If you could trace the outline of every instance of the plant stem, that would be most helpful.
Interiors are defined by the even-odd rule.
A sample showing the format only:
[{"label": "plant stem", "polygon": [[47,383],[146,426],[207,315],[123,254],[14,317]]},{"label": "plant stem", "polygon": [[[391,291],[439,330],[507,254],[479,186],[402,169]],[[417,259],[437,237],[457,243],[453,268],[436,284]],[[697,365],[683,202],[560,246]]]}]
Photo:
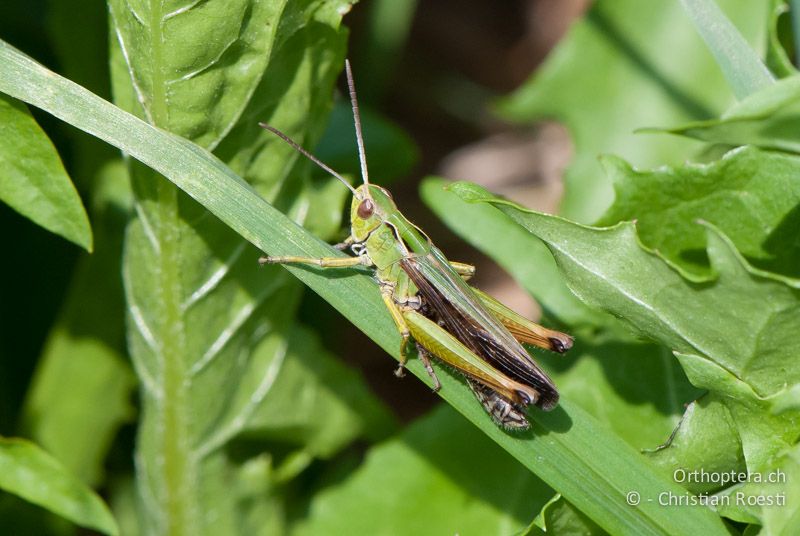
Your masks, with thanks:
[{"label": "plant stem", "polygon": [[[155,295],[159,296],[160,313],[158,317],[161,323],[159,327],[163,376],[163,397],[158,405],[156,418],[162,423],[158,430],[164,465],[153,469],[162,472],[160,478],[163,482],[166,502],[163,506],[166,517],[163,528],[165,533],[174,536],[201,534],[196,523],[199,517],[196,506],[196,468],[191,456],[190,421],[189,409],[191,405],[189,389],[185,326],[181,306],[181,275],[180,227],[182,223],[178,207],[178,188],[159,175],[153,174],[146,179],[157,181],[158,239],[161,251],[158,257],[158,278],[153,282]],[[164,46],[162,30],[162,2],[150,1],[150,32],[153,72],[150,116],[155,125],[169,130],[169,108],[164,70]]]},{"label": "plant stem", "polygon": [[191,486],[196,470],[190,456],[190,424],[188,411],[190,407],[187,364],[184,323],[180,306],[180,267],[178,196],[177,188],[161,177],[153,176],[161,182],[158,186],[161,223],[159,268],[160,278],[154,283],[160,287],[155,291],[161,298],[161,334],[163,365],[163,398],[159,410],[159,417],[163,424],[160,431],[163,451],[163,477],[166,495],[166,533],[171,535],[198,534],[192,526],[197,517],[193,503],[195,485]]}]

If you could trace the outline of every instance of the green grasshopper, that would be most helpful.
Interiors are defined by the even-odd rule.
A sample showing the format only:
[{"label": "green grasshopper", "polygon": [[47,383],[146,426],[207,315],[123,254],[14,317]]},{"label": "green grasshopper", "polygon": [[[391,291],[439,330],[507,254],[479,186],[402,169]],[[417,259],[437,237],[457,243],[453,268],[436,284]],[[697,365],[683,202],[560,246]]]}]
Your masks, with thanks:
[{"label": "green grasshopper", "polygon": [[528,429],[526,407],[533,404],[546,411],[554,408],[558,401],[558,393],[552,381],[533,360],[522,346],[521,341],[562,354],[572,346],[572,338],[566,334],[545,328],[528,320],[489,296],[465,283],[476,271],[471,265],[449,261],[422,231],[401,214],[387,190],[369,182],[359,111],[350,64],[346,61],[346,72],[354,118],[363,184],[354,189],[343,177],[275,128],[262,123],[262,127],[274,133],[327,172],[344,183],[353,193],[351,208],[351,233],[344,242],[335,246],[339,250],[351,249],[353,257],[310,258],[290,256],[266,256],[258,260],[263,264],[310,264],[323,268],[372,267],[379,285],[382,298],[402,338],[396,375],[403,377],[409,340],[413,338],[420,359],[438,391],[441,385],[431,365],[430,356],[434,356],[464,375],[469,386],[486,411],[497,424],[508,429]]}]

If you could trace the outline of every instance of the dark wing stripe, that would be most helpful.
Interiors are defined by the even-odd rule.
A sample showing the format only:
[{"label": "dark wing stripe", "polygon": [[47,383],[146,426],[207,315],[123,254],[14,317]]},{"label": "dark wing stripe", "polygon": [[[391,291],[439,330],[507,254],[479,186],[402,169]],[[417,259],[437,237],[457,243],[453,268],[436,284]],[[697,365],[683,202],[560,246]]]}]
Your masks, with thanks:
[{"label": "dark wing stripe", "polygon": [[[484,349],[486,353],[480,355],[488,355],[490,364],[491,364],[511,377],[517,379],[523,383],[535,388],[541,395],[542,399],[552,399],[553,407],[558,399],[558,394],[553,388],[552,381],[543,372],[540,374],[527,368],[527,364],[523,364],[519,359],[515,359],[500,347],[496,339],[483,337],[479,334],[481,338],[481,345]],[[543,405],[545,401],[537,405]]]},{"label": "dark wing stripe", "polygon": [[513,362],[506,365],[512,368],[521,367],[528,370],[527,374],[543,378],[549,382],[546,375],[497,317],[487,310],[478,297],[474,295],[471,289],[450,267],[447,260],[439,250],[432,246],[429,253],[409,258],[408,262],[436,289],[451,306],[459,310],[464,317],[471,319],[478,325],[487,332],[487,337],[494,339],[496,344],[506,349],[504,356],[511,356]]},{"label": "dark wing stripe", "polygon": [[531,386],[541,394],[536,405],[546,409],[554,407],[558,400],[558,394],[549,378],[531,361],[530,357],[525,354],[525,360],[521,360],[511,349],[502,344],[473,318],[469,317],[456,307],[419,271],[410,259],[402,259],[401,266],[418,289],[419,294],[435,314],[435,320],[443,323],[448,332],[473,352],[494,367],[516,381]]}]

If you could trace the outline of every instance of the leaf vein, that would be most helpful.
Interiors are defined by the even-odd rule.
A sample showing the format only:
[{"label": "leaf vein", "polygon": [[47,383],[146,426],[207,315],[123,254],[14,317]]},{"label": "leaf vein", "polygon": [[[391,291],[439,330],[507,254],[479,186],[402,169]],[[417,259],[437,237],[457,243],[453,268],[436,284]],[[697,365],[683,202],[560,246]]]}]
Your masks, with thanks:
[{"label": "leaf vein", "polygon": [[[160,348],[139,307],[132,300],[129,306],[130,317],[133,320],[133,324],[150,350],[156,357],[157,362],[162,362],[162,358]],[[146,389],[159,399],[163,397],[160,387],[160,383],[156,381],[156,377],[147,367],[142,359],[133,359],[133,363]]]},{"label": "leaf vein", "polygon": [[240,257],[246,247],[246,243],[243,241],[236,247],[231,254],[213,274],[195,290],[191,294],[182,306],[182,310],[185,312],[201,299],[207,295],[217,287],[222,279],[229,273],[232,266]]},{"label": "leaf vein", "polygon": [[135,210],[143,231],[154,252],[160,255],[161,251],[160,243],[158,239],[151,223],[140,203],[135,203]]},{"label": "leaf vein", "polygon": [[688,336],[682,333],[677,326],[672,323],[667,319],[662,317],[652,305],[637,296],[636,293],[629,290],[622,285],[618,285],[601,270],[595,271],[591,266],[584,263],[577,257],[571,255],[553,243],[553,246],[565,257],[571,260],[574,264],[582,269],[589,274],[599,279],[609,288],[618,293],[624,298],[639,306],[647,312],[658,322],[667,328],[674,335],[688,344],[693,349],[706,355],[712,355],[715,353],[704,350],[702,343],[697,343]]},{"label": "leaf vein", "polygon": [[288,345],[285,341],[280,351],[276,353],[268,367],[261,382],[254,391],[248,402],[228,425],[220,429],[197,449],[194,455],[199,460],[203,458],[224,444],[242,430],[266,396],[274,383],[281,369],[287,355]]},{"label": "leaf vein", "polygon": [[162,22],[174,17],[182,14],[189,11],[206,0],[196,0],[186,5],[166,14],[162,18]]},{"label": "leaf vein", "polygon": [[138,101],[148,123],[153,124],[153,119],[148,106],[146,104],[146,100],[144,92],[140,86],[132,65],[129,52],[113,9],[111,7],[110,12],[114,27],[115,34],[122,54],[126,64],[128,73]]},{"label": "leaf vein", "polygon": [[126,2],[125,5],[135,20],[142,26],[146,28],[148,27],[146,22],[144,18],[134,9],[130,2]]},{"label": "leaf vein", "polygon": [[226,43],[214,58],[210,59],[206,64],[177,78],[168,79],[164,82],[167,87],[177,83],[186,81],[191,79],[213,67],[219,62],[221,58],[227,51],[230,48],[239,40],[239,36],[237,35]]},{"label": "leaf vein", "polygon": [[233,337],[245,324],[250,317],[257,306],[280,285],[280,281],[274,279],[271,284],[264,288],[262,292],[254,299],[241,308],[225,329],[224,328],[217,338],[203,355],[191,368],[188,376],[193,377],[201,372],[219,355],[221,351]]}]

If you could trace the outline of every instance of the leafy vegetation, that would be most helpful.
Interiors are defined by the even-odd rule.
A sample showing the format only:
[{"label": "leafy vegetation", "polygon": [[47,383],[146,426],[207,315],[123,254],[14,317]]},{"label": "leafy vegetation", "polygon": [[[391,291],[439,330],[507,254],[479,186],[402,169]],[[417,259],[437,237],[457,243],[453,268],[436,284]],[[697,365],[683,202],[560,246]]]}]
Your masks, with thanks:
[{"label": "leafy vegetation", "polygon": [[[800,513],[800,342],[800,244],[795,233],[800,195],[796,124],[800,87],[786,44],[786,3],[713,2],[709,0],[596,2],[525,85],[496,103],[497,115],[521,124],[554,117],[569,127],[575,146],[560,217],[533,212],[475,185],[430,177],[422,183],[421,198],[453,231],[497,261],[542,305],[546,319],[575,335],[576,345],[568,356],[537,355],[563,392],[560,406],[551,413],[532,412],[533,431],[523,434],[501,431],[483,411],[461,379],[438,367],[445,404],[407,425],[401,424],[356,371],[323,346],[319,324],[306,326],[296,321],[305,284],[396,358],[400,340],[368,273],[349,276],[304,268],[257,267],[258,251],[319,257],[340,254],[323,243],[337,239],[347,192],[257,125],[273,124],[344,172],[357,173],[346,103],[332,103],[349,36],[341,21],[351,0],[208,2],[169,7],[162,3],[108,2],[108,55],[103,48],[103,3],[88,0],[75,6],[53,1],[47,26],[64,70],[56,75],[4,41],[0,43],[0,196],[22,216],[92,252],[79,258],[55,319],[41,318],[48,331],[23,401],[2,396],[2,433],[27,437],[0,439],[0,528],[17,533],[74,534],[79,526],[110,534],[338,534],[342,533],[661,534],[792,533]],[[371,169],[387,179],[402,178],[417,157],[413,142],[378,111],[366,109],[364,124]],[[402,46],[415,3],[380,3],[370,18],[370,39],[388,38],[368,56],[377,63]],[[58,118],[75,129],[41,128],[23,102]],[[76,39],[71,22],[78,14],[95,25]],[[367,88],[380,92],[383,63]],[[431,383],[417,360],[408,370]],[[3,352],[0,366],[10,371],[14,355]]]}]

